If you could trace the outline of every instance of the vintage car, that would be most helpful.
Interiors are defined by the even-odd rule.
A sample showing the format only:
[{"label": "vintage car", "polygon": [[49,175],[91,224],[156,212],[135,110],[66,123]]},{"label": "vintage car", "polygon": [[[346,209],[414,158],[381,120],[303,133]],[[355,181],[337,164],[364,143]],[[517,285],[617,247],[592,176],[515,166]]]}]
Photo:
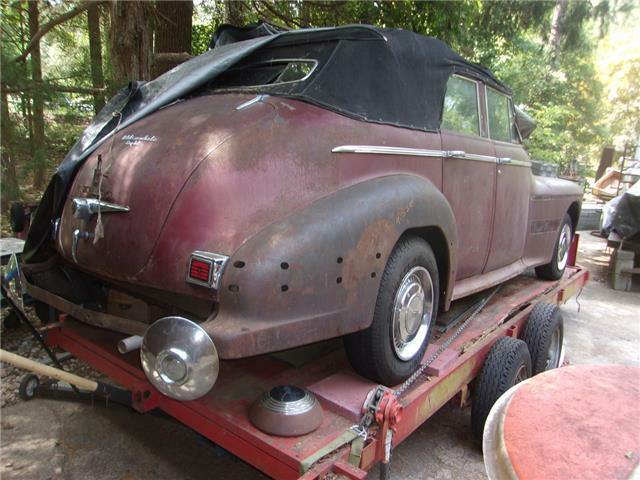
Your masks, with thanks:
[{"label": "vintage car", "polygon": [[48,187],[30,230],[22,272],[43,321],[63,312],[84,323],[142,337],[141,360],[148,378],[163,394],[185,400],[204,395],[216,382],[220,359],[236,359],[270,353],[342,336],[349,361],[359,374],[387,385],[399,384],[417,369],[425,352],[438,312],[448,310],[452,301],[501,283],[533,266],[540,277],[553,280],[562,276],[581,206],[581,191],[571,182],[533,175],[522,141],[523,118],[514,107],[509,89],[487,70],[463,59],[440,41],[406,31],[360,26],[282,32],[245,40],[222,34],[216,47],[150,82],[130,84],[111,100],[67,156]]}]

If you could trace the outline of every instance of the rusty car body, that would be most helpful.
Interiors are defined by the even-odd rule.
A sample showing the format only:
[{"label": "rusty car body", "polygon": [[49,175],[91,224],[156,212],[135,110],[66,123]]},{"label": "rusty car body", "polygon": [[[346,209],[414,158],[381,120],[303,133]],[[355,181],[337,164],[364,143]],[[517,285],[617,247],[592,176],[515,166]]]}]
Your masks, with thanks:
[{"label": "rusty car body", "polygon": [[[81,321],[133,335],[144,335],[160,317],[183,318],[198,325],[214,345],[217,358],[234,359],[292,348],[334,337],[347,336],[347,352],[358,372],[389,385],[400,381],[414,371],[422,357],[438,310],[448,309],[451,302],[514,277],[531,266],[548,279],[562,274],[567,246],[580,214],[581,191],[568,181],[532,175],[509,90],[483,68],[465,61],[437,40],[403,31],[354,26],[283,33],[222,46],[189,63],[189,78],[199,77],[205,65],[216,64],[218,69],[170,97],[162,85],[186,82],[170,72],[169,79],[122,91],[97,126],[82,138],[52,181],[30,233],[24,272],[30,293],[39,301],[41,317],[64,311]],[[375,341],[408,367],[376,370],[362,364],[376,362]],[[390,260],[408,240],[417,252],[399,273],[389,273]],[[396,346],[415,337],[420,325],[427,326],[420,344],[403,354]],[[381,331],[372,337],[374,318],[387,315]],[[423,65],[419,79],[411,76],[417,65]],[[135,102],[136,95],[152,95],[151,100]]]}]

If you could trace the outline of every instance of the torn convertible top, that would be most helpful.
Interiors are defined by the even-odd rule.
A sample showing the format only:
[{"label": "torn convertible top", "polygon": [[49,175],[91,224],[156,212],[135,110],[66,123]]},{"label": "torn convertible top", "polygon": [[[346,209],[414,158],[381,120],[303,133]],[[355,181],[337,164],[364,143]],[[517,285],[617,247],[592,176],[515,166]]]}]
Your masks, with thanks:
[{"label": "torn convertible top", "polygon": [[252,88],[261,93],[290,97],[316,105],[359,120],[427,131],[439,131],[447,80],[453,72],[479,79],[506,94],[511,92],[485,68],[467,61],[439,40],[399,29],[381,29],[361,24],[341,27],[299,30],[280,32],[273,29],[264,29],[264,35],[237,42],[230,41],[184,63],[150,82],[134,82],[120,91],[94,119],[67,155],[50,182],[35,215],[25,247],[24,260],[30,263],[46,260],[53,252],[50,238],[52,223],[60,214],[69,188],[79,166],[99,145],[124,128],[169,104],[212,87],[221,74],[259,54],[263,57],[275,59],[288,58],[287,49],[295,50],[297,58],[311,58],[315,45],[328,44],[331,50],[309,77],[303,81],[284,84],[267,85]]}]

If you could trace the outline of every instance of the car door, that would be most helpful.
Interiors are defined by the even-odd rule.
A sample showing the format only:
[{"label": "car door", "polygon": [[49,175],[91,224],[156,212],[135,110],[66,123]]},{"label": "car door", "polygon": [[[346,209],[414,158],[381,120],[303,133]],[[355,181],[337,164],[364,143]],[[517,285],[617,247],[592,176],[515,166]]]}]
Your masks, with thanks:
[{"label": "car door", "polygon": [[529,158],[521,144],[515,125],[515,116],[511,99],[506,95],[486,85],[485,93],[489,135],[493,145],[497,159],[496,170],[496,195],[490,253],[485,268],[487,272],[506,266],[521,259],[524,251],[528,221],[529,199],[532,179]]},{"label": "car door", "polygon": [[453,74],[449,79],[445,98],[441,131],[442,149],[447,152],[443,162],[443,192],[450,204],[455,217],[458,234],[458,262],[456,281],[482,273],[486,261],[490,245],[491,226],[493,215],[495,180],[496,175],[494,146],[486,136],[481,106],[481,83],[473,79]]}]

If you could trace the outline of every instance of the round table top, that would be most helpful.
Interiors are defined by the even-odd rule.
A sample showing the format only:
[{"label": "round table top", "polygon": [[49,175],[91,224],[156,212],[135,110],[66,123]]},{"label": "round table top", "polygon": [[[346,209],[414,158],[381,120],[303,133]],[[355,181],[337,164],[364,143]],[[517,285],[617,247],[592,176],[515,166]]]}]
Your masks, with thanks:
[{"label": "round table top", "polygon": [[636,475],[640,474],[640,368],[618,365],[581,365],[561,368],[544,372],[514,387],[499,400],[490,413],[484,435],[485,464],[490,478],[550,479],[622,479],[629,478],[634,470]]}]

